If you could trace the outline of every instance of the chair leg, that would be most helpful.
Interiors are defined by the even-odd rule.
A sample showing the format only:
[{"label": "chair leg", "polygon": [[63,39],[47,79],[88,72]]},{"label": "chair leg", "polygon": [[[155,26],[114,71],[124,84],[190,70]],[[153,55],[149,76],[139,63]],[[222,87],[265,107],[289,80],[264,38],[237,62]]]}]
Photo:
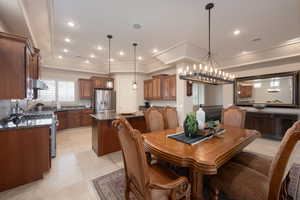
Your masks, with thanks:
[{"label": "chair leg", "polygon": [[218,188],[213,188],[211,191],[211,200],[219,200],[219,196],[220,192]]},{"label": "chair leg", "polygon": [[129,186],[126,185],[125,192],[125,200],[130,200],[130,191]]}]

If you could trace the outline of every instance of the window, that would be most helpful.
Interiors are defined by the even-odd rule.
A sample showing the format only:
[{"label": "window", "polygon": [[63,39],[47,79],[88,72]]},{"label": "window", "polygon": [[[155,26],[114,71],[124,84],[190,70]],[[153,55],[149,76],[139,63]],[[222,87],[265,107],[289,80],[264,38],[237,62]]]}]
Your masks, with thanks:
[{"label": "window", "polygon": [[258,83],[254,83],[254,88],[261,88],[261,84],[262,85],[259,81]]},{"label": "window", "polygon": [[56,82],[53,80],[43,80],[48,87],[48,89],[46,90],[39,90],[39,98],[40,100],[49,102],[50,101],[55,101],[56,99]]},{"label": "window", "polygon": [[47,80],[43,80],[47,85],[48,86],[48,90],[40,90],[39,93],[39,100],[46,102],[56,101],[65,102],[74,102],[75,100],[75,82],[71,81],[63,81]]},{"label": "window", "polygon": [[278,80],[273,80],[275,79],[271,80],[270,85],[270,87],[279,87],[280,83],[280,81]]},{"label": "window", "polygon": [[58,101],[69,102],[75,101],[75,85],[73,81],[58,81]]}]

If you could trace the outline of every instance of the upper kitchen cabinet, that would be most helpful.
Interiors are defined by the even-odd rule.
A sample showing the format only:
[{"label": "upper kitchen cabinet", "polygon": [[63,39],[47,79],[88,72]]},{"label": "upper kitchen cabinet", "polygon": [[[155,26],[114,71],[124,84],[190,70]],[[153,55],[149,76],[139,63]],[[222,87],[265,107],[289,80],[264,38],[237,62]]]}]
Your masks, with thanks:
[{"label": "upper kitchen cabinet", "polygon": [[33,80],[38,79],[39,73],[39,50],[33,48],[30,42],[27,38],[20,36],[0,32],[0,72],[1,76],[0,83],[0,99],[32,99],[36,97],[34,90]]},{"label": "upper kitchen cabinet", "polygon": [[[106,89],[107,87],[107,82],[110,81],[114,82],[114,79],[106,77],[91,77],[93,89],[96,88],[102,88]],[[113,87],[114,89],[114,85],[113,83]]]},{"label": "upper kitchen cabinet", "polygon": [[88,79],[80,79],[78,80],[79,86],[79,93],[80,99],[91,99],[92,97],[92,80]]},{"label": "upper kitchen cabinet", "polygon": [[144,99],[147,100],[176,100],[176,75],[167,75],[163,74],[161,75],[153,76],[153,78],[149,80],[145,80],[144,83]]}]

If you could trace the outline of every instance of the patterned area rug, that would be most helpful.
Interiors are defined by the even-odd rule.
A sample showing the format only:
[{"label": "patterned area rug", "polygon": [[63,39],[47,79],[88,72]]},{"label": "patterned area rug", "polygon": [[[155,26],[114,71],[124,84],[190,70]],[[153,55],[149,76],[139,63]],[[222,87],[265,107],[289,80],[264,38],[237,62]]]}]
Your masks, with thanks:
[{"label": "patterned area rug", "polygon": [[[125,187],[125,174],[124,169],[120,169],[104,176],[99,177],[93,180],[93,183],[98,194],[101,200],[123,200],[125,199],[124,195]],[[132,197],[131,195],[131,199],[135,199]]]},{"label": "patterned area rug", "polygon": [[[93,183],[98,194],[101,200],[124,200],[125,181],[124,172],[125,174],[124,169],[121,169],[104,176],[99,177],[93,180]],[[283,199],[290,200],[300,200],[300,165],[296,164],[294,164],[286,178],[283,185],[283,193],[285,193],[284,197],[286,197]],[[132,195],[130,199],[134,200],[135,199]],[[221,197],[222,200],[224,200],[228,198]]]}]

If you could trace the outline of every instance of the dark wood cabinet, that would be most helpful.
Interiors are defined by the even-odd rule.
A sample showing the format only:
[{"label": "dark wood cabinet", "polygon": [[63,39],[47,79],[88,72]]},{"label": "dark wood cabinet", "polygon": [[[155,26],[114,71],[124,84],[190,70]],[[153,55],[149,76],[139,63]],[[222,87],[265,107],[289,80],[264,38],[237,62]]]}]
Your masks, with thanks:
[{"label": "dark wood cabinet", "polygon": [[288,128],[289,128],[297,121],[298,117],[296,114],[273,113],[259,112],[247,112],[246,116],[246,120],[245,127],[248,129],[253,129],[259,131],[262,135],[262,137],[280,140],[284,135]]},{"label": "dark wood cabinet", "polygon": [[68,128],[73,128],[80,127],[81,123],[80,124],[81,120],[81,110],[75,110],[71,111],[67,111],[67,120]]},{"label": "dark wood cabinet", "polygon": [[147,100],[176,100],[176,75],[166,75],[165,74],[161,75],[153,76],[153,79],[147,80],[144,81],[144,99]]},{"label": "dark wood cabinet", "polygon": [[92,81],[89,79],[80,79],[78,80],[79,90],[79,95],[80,99],[91,99],[92,97]]},{"label": "dark wood cabinet", "polygon": [[36,98],[36,92],[34,92],[33,83],[33,79],[38,79],[39,63],[36,59],[38,60],[39,51],[33,48],[30,42],[27,38],[6,33],[0,32],[0,72],[1,76],[0,83],[0,99],[31,99]]},{"label": "dark wood cabinet", "polygon": [[44,173],[49,170],[51,166],[50,145],[50,127],[41,127],[37,128],[14,129],[10,130],[0,130],[0,144],[1,148],[0,155],[0,192],[4,190],[35,181],[42,178]]},{"label": "dark wood cabinet", "polygon": [[91,126],[92,124],[92,117],[89,115],[93,113],[93,110],[91,109],[85,109],[87,110],[82,110],[81,115],[81,122],[80,122],[81,124],[79,125],[84,126]]},{"label": "dark wood cabinet", "polygon": [[68,127],[68,123],[67,119],[68,115],[67,116],[67,111],[60,111],[62,112],[58,112],[54,113],[57,115],[58,122],[59,120],[59,126],[58,124],[57,130],[62,130],[67,128]]},{"label": "dark wood cabinet", "polygon": [[59,123],[59,127],[58,125],[57,130],[61,130],[70,128],[74,128],[84,126],[91,126],[92,124],[92,119],[89,115],[93,113],[93,110],[91,109],[84,109],[82,110],[75,110],[63,111],[59,111],[55,113],[57,116]]}]

